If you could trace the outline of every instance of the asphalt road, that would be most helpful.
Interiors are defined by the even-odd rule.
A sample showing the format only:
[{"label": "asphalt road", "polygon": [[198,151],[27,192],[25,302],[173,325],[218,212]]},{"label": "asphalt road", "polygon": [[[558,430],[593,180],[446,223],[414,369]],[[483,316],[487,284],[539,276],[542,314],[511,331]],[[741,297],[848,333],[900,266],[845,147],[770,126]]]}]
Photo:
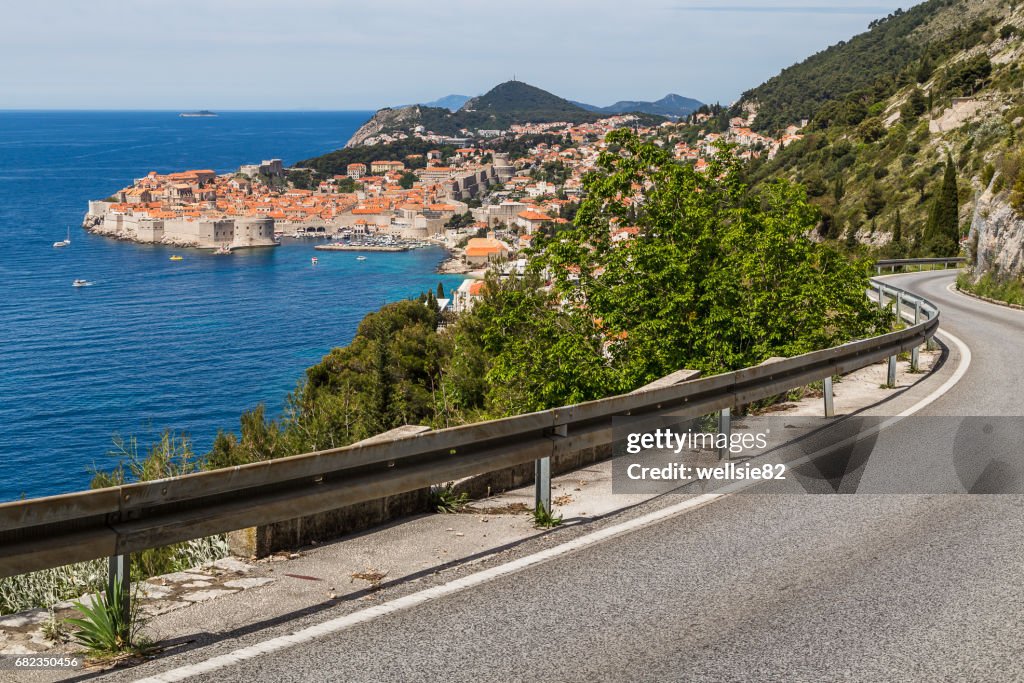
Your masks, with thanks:
[{"label": "asphalt road", "polygon": [[[462,592],[192,679],[196,681],[574,681],[1024,681],[1024,542],[1024,495],[953,495],[958,481],[971,490],[988,490],[1014,478],[1000,475],[958,416],[1021,416],[1023,313],[996,308],[945,290],[954,274],[938,272],[894,278],[889,282],[920,292],[941,306],[943,327],[968,344],[974,359],[958,385],[919,413],[930,418],[903,420],[878,438],[906,454],[923,473],[927,469],[925,425],[950,424],[948,439],[957,440],[960,461],[937,463],[938,476],[921,484],[928,495],[737,495]],[[1010,452],[997,465],[1014,469]],[[945,374],[959,361],[953,353]]]}]

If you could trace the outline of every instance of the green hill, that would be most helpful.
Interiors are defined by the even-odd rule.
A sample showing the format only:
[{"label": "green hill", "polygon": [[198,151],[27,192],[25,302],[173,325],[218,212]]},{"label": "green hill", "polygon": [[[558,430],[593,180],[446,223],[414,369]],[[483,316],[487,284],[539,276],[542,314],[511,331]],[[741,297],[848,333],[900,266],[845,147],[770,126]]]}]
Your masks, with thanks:
[{"label": "green hill", "polygon": [[[868,31],[842,42],[782,71],[779,75],[744,93],[740,101],[757,103],[760,109],[754,128],[760,131],[775,132],[803,119],[813,119],[828,102],[841,104],[854,97],[868,105],[878,101],[917,77],[921,68],[941,61],[979,43],[990,26],[990,19],[1009,5],[998,0],[929,0],[908,10],[898,10],[887,17],[872,22]],[[853,106],[854,111],[839,113],[849,118],[856,118],[861,108]]]},{"label": "green hill", "polygon": [[[1007,194],[1016,183],[1022,160],[1018,154],[1018,141],[1024,132],[1024,97],[1019,86],[1024,80],[1023,10],[997,0],[933,0],[873,23],[869,31],[805,60],[750,91],[711,126],[724,129],[730,116],[756,111],[753,128],[772,132],[809,118],[802,141],[791,144],[771,160],[762,157],[748,167],[750,182],[763,183],[782,176],[802,183],[821,211],[820,235],[859,249],[868,244],[884,255],[926,254],[946,250],[931,241],[927,227],[937,204],[957,207],[946,245],[968,233],[977,196],[987,188]],[[945,167],[952,158],[957,201],[939,195],[953,191]]]},{"label": "green hill", "polygon": [[566,121],[576,123],[599,120],[601,115],[587,111],[571,102],[534,86],[518,81],[508,81],[497,86],[485,94],[468,100],[455,115],[464,128],[487,128],[504,129],[513,124],[522,123],[543,123]]}]

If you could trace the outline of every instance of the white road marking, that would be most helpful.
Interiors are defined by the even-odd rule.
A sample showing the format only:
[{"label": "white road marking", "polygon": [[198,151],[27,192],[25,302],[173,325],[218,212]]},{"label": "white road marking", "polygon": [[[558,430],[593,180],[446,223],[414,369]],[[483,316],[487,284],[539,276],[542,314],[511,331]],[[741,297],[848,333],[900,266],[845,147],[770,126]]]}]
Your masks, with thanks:
[{"label": "white road marking", "polygon": [[678,514],[703,506],[721,498],[722,494],[704,494],[672,506],[589,534],[537,553],[378,605],[303,629],[291,635],[278,637],[197,663],[181,667],[137,681],[137,683],[169,683],[212,672],[267,654],[312,641],[316,639],[398,611],[411,608],[494,580],[560,556],[583,549],[622,534],[637,530]]},{"label": "white road marking", "polygon": [[[242,662],[308,642],[399,611],[412,608],[483,584],[553,559],[597,544],[617,536],[638,530],[714,502],[730,494],[726,493],[700,495],[677,504],[610,527],[605,528],[537,553],[433,587],[303,629],[290,635],[277,637],[218,656],[136,681],[136,683],[171,683],[226,668]],[[960,354],[960,362],[955,372],[936,390],[909,408],[873,428],[820,451],[786,464],[791,466],[807,462],[878,432],[923,409],[953,388],[967,372],[972,359],[969,347],[956,336],[941,330],[938,334],[956,346]]]}]

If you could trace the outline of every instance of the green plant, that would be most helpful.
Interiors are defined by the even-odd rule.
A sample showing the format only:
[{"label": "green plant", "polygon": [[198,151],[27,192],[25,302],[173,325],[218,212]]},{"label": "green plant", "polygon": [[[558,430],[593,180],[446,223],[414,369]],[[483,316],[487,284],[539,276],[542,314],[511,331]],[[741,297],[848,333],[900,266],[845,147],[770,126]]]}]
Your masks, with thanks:
[{"label": "green plant", "polygon": [[101,590],[106,579],[106,560],[99,560],[62,566],[56,568],[0,579],[0,615],[15,613],[26,610],[49,606],[59,601],[77,597],[86,593]]},{"label": "green plant", "polygon": [[555,517],[553,512],[546,509],[542,503],[538,503],[532,514],[535,528],[549,529],[560,525],[563,519],[561,515]]},{"label": "green plant", "polygon": [[55,644],[61,644],[67,642],[69,638],[66,621],[57,619],[52,611],[50,611],[49,617],[42,625],[41,630],[45,638]]},{"label": "green plant", "polygon": [[458,512],[466,506],[469,501],[469,495],[465,492],[456,493],[454,490],[454,482],[449,482],[443,485],[432,487],[430,493],[431,505],[437,512],[447,514]]},{"label": "green plant", "polygon": [[132,600],[127,610],[125,603],[129,598],[120,582],[114,582],[104,593],[92,596],[88,607],[82,600],[72,603],[81,614],[82,618],[68,618],[66,623],[79,629],[71,635],[73,640],[95,655],[108,656],[146,649],[150,644],[139,635],[143,624],[141,619],[137,600]]}]

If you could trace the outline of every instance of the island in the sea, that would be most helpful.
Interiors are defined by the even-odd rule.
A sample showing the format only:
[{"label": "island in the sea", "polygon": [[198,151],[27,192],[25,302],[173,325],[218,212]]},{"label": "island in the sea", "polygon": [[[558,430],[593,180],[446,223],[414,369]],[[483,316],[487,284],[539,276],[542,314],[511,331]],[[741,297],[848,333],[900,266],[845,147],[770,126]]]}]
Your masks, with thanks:
[{"label": "island in the sea", "polygon": [[187,112],[183,112],[178,115],[181,117],[189,118],[204,117],[216,117],[219,115],[217,113],[207,110],[199,110],[201,111]]}]

